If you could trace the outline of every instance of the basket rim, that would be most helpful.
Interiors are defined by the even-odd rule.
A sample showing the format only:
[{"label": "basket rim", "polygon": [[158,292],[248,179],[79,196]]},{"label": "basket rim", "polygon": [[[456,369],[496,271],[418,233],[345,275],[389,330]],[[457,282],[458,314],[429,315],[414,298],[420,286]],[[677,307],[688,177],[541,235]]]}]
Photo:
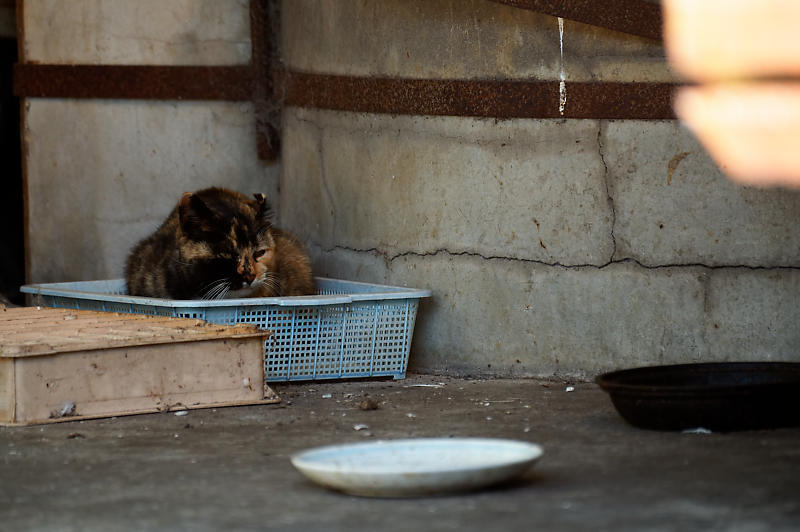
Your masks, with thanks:
[{"label": "basket rim", "polygon": [[160,307],[182,308],[244,307],[269,305],[286,306],[313,306],[343,304],[362,301],[390,300],[431,297],[431,290],[402,287],[323,277],[315,277],[320,282],[341,282],[378,291],[323,295],[229,299],[215,300],[178,300],[105,293],[90,289],[102,283],[119,284],[124,286],[124,279],[119,279],[47,283],[34,283],[21,286],[20,291],[27,294],[75,298],[136,305],[144,305]]}]

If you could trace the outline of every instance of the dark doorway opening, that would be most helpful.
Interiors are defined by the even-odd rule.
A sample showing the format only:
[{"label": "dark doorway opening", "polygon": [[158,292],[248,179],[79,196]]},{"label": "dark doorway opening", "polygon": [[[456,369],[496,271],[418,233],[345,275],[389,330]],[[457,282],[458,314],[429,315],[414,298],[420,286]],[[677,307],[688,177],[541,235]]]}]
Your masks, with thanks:
[{"label": "dark doorway opening", "polygon": [[0,296],[4,296],[13,303],[23,304],[24,300],[18,289],[25,280],[23,195],[22,182],[20,140],[20,116],[19,99],[13,95],[12,76],[13,65],[17,60],[17,39],[0,38],[0,116],[0,159],[3,168],[0,174]]}]

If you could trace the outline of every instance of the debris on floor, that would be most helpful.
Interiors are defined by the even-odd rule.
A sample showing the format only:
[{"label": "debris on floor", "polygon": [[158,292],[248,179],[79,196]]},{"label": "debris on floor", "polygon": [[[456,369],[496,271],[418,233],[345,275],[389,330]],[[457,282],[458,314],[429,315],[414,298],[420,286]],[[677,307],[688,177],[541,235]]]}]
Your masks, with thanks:
[{"label": "debris on floor", "polygon": [[364,411],[375,410],[379,409],[379,404],[375,399],[371,398],[367,398],[357,404],[359,409]]}]

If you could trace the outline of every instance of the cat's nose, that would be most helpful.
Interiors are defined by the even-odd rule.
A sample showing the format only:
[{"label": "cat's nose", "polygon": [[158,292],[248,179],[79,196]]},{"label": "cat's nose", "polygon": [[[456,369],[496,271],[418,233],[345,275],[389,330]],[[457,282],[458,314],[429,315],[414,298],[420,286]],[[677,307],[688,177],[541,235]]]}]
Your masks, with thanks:
[{"label": "cat's nose", "polygon": [[245,281],[249,283],[253,281],[256,277],[252,260],[248,257],[243,257],[239,262],[237,268],[237,272]]}]

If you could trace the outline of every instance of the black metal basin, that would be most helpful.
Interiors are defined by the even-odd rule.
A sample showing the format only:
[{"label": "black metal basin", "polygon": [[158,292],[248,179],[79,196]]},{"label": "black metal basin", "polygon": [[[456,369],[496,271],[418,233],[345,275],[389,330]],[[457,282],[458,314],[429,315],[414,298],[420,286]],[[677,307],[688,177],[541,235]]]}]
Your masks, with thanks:
[{"label": "black metal basin", "polygon": [[701,427],[716,431],[727,431],[800,426],[800,363],[778,362],[742,362],[738,363],[706,363],[636,368],[603,374],[595,379],[599,386],[609,394],[616,409],[630,424],[642,428],[664,430],[681,430]]}]

